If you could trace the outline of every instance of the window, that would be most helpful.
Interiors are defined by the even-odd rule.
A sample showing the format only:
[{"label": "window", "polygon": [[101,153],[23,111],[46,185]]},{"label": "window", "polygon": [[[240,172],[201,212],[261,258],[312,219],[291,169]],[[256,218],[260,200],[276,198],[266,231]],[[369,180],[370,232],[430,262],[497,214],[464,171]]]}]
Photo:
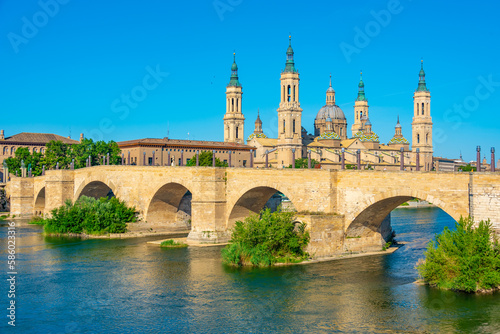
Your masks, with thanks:
[{"label": "window", "polygon": [[247,161],[245,160],[243,160],[243,167],[246,167]]},{"label": "window", "polygon": [[419,114],[419,105],[417,102],[416,108],[417,106],[416,110],[417,108],[417,117]]},{"label": "window", "polygon": [[13,147],[11,147],[11,155],[13,155],[15,151],[15,148]]},{"label": "window", "polygon": [[153,165],[153,161],[152,157],[149,157],[148,160],[148,165],[151,165],[149,166]]},{"label": "window", "polygon": [[291,87],[292,86],[288,85],[288,92],[287,101],[290,102],[291,100]]},{"label": "window", "polygon": [[420,137],[418,133],[417,135],[417,143],[421,142],[420,141]]},{"label": "window", "polygon": [[238,138],[239,127],[237,125],[236,130],[236,138]]},{"label": "window", "polygon": [[8,151],[8,149],[9,148],[5,147],[3,149],[3,155],[6,155]]},{"label": "window", "polygon": [[281,132],[285,133],[285,126],[286,124],[284,119],[283,122],[283,131]]},{"label": "window", "polygon": [[236,111],[239,111],[238,104],[239,106],[239,99],[236,99]]},{"label": "window", "polygon": [[422,105],[421,109],[422,107],[421,112],[422,110],[421,114],[424,115],[425,114],[424,109],[424,104],[422,101]]},{"label": "window", "polygon": [[294,96],[293,100],[296,101],[296,87],[294,84],[293,88],[294,86],[294,93],[293,98]]},{"label": "window", "polygon": [[293,125],[293,133],[295,133],[295,122],[296,122],[294,118],[292,125]]},{"label": "window", "polygon": [[426,143],[428,143],[429,135],[427,132],[426,137]]},{"label": "window", "polygon": [[33,153],[37,153],[37,148],[33,148]]},{"label": "window", "polygon": [[231,101],[231,111],[234,111],[234,98],[232,98]]},{"label": "window", "polygon": [[181,158],[179,158],[178,161],[178,166],[180,166],[182,162]]}]

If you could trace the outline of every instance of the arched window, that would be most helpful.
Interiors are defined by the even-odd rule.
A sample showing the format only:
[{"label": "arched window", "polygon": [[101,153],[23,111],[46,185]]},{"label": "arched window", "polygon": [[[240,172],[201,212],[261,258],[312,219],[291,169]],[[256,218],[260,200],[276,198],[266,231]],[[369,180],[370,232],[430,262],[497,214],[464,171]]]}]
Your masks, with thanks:
[{"label": "arched window", "polygon": [[11,153],[9,154],[13,155],[15,151],[15,147],[11,147]]},{"label": "arched window", "polygon": [[231,111],[235,112],[234,111],[234,98],[232,98],[231,101]]},{"label": "arched window", "polygon": [[426,136],[426,143],[428,143],[429,135],[429,133],[427,133]]},{"label": "arched window", "polygon": [[417,135],[417,143],[421,142],[420,141],[420,137],[418,133]]},{"label": "arched window", "polygon": [[236,138],[238,138],[239,127],[237,125],[236,130]]},{"label": "arched window", "polygon": [[5,146],[3,149],[3,155],[6,155],[8,152],[8,147]]},{"label": "arched window", "polygon": [[296,87],[298,86],[294,85],[293,88],[294,86],[294,93],[293,98],[294,96],[293,101],[294,101],[298,100],[296,98]]},{"label": "arched window", "polygon": [[33,153],[37,153],[37,148],[35,148],[37,147],[33,148]]},{"label": "arched window", "polygon": [[295,122],[296,122],[294,118],[292,125],[293,127],[293,132],[294,134],[296,129],[295,126]]},{"label": "arched window", "polygon": [[285,128],[286,122],[287,121],[283,120],[283,131],[281,132],[285,133]]},{"label": "arched window", "polygon": [[417,117],[419,114],[419,105],[417,102],[416,107],[417,111],[416,109],[417,112]]},{"label": "arched window", "polygon": [[424,109],[424,104],[422,101],[422,115],[424,115],[425,114]]},{"label": "arched window", "polygon": [[236,99],[236,111],[239,111],[239,99]]},{"label": "arched window", "polygon": [[288,92],[287,101],[290,102],[291,100],[291,87],[292,86],[288,85]]}]

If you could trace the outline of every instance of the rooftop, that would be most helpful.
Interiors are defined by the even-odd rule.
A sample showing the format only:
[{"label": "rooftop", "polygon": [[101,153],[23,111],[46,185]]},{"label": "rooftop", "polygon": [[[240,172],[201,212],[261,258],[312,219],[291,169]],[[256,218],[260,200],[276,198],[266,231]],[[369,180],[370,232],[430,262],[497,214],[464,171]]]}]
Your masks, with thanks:
[{"label": "rooftop", "polygon": [[0,140],[0,143],[6,143],[4,142],[15,143],[28,143],[45,144],[53,140],[56,141],[60,141],[67,144],[77,144],[80,142],[76,140],[54,134],[40,133],[27,133],[23,132],[12,136],[7,137],[3,140]]},{"label": "rooftop", "polygon": [[225,142],[207,141],[186,140],[172,139],[166,138],[147,138],[139,139],[117,142],[117,143],[120,148],[138,146],[162,146],[171,147],[176,146],[194,148],[235,149],[240,149],[247,150],[254,149],[254,147],[247,145],[242,144]]}]

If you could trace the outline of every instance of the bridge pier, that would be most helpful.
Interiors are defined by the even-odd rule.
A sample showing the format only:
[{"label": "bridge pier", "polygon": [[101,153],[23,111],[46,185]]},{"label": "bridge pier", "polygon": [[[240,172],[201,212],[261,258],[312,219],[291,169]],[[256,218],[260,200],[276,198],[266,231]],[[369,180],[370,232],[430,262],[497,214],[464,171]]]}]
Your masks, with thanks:
[{"label": "bridge pier", "polygon": [[10,214],[12,215],[24,217],[29,217],[33,214],[34,196],[34,178],[12,177],[8,184],[6,189],[10,196]]}]

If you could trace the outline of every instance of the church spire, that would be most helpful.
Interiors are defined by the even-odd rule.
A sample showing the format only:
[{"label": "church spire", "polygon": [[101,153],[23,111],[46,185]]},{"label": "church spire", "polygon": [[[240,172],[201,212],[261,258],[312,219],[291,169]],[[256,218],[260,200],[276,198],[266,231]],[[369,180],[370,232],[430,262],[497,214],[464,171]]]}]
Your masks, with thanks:
[{"label": "church spire", "polygon": [[286,53],[287,57],[286,58],[286,64],[284,72],[290,72],[295,73],[297,72],[294,66],[294,53],[293,49],[291,45],[291,35],[289,35],[289,46]]},{"label": "church spire", "polygon": [[330,73],[330,83],[326,93],[326,105],[335,105],[335,91],[332,86],[332,77]]},{"label": "church spire", "polygon": [[230,81],[228,85],[228,86],[241,87],[241,85],[238,78],[238,68],[235,59],[235,53],[233,53],[233,63],[231,67],[231,74]]},{"label": "church spire", "polygon": [[356,101],[367,101],[366,97],[365,96],[364,87],[364,83],[362,79],[362,70],[360,73],[360,81],[358,85],[358,95]]},{"label": "church spire", "polygon": [[423,91],[428,91],[425,80],[425,72],[423,68],[423,58],[421,61],[421,69],[419,73],[419,81],[417,89],[418,92]]}]

